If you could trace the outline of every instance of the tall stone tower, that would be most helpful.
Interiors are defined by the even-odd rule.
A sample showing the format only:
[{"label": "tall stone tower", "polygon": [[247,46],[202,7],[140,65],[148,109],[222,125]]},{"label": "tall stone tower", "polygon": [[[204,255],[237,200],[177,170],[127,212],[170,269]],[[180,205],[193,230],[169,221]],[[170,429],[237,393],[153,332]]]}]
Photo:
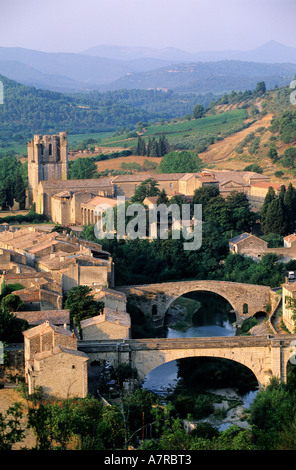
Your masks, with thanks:
[{"label": "tall stone tower", "polygon": [[28,144],[28,198],[29,208],[34,203],[38,206],[38,186],[41,181],[56,180],[67,180],[68,168],[68,151],[67,136],[65,132],[60,132],[59,135],[34,135],[34,137]]}]

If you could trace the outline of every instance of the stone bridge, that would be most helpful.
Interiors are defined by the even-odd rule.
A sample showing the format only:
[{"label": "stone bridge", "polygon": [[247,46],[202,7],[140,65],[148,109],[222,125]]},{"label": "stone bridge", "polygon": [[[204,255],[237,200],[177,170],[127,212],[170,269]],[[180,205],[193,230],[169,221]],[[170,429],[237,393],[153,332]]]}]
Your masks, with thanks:
[{"label": "stone bridge", "polygon": [[240,324],[244,319],[252,316],[258,312],[266,312],[268,303],[272,308],[274,304],[274,292],[267,286],[263,286],[233,282],[204,280],[192,281],[170,282],[154,284],[116,287],[116,289],[126,294],[129,300],[137,306],[146,315],[152,315],[156,326],[163,326],[165,315],[172,302],[182,295],[195,291],[210,292],[220,295],[230,303],[236,315],[237,323]]},{"label": "stone bridge", "polygon": [[165,339],[147,339],[94,341],[78,341],[78,349],[86,353],[92,362],[94,360],[109,361],[115,366],[119,363],[128,363],[137,368],[139,376],[142,380],[155,368],[165,363],[175,360],[190,357],[210,357],[230,359],[246,366],[254,373],[260,388],[266,386],[272,376],[277,377],[285,382],[287,377],[287,366],[290,359],[295,363],[296,335],[268,336],[217,337]]}]

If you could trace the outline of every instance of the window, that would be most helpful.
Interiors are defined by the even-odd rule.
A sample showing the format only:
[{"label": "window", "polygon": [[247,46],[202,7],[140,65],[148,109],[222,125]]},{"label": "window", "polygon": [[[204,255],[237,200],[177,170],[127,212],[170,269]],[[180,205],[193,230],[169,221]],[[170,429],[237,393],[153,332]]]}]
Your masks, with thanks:
[{"label": "window", "polygon": [[49,154],[51,157],[52,153],[52,144],[49,144]]},{"label": "window", "polygon": [[248,304],[244,303],[243,306],[243,314],[247,314],[248,312]]}]

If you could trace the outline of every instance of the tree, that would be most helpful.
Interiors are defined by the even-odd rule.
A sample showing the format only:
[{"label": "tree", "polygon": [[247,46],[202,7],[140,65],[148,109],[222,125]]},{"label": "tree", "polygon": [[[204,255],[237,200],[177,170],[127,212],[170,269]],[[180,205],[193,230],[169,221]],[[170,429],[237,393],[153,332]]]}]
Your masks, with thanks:
[{"label": "tree", "polygon": [[212,185],[208,185],[210,186],[206,186],[196,189],[193,196],[192,204],[202,204],[203,220],[204,218],[204,214],[208,205],[212,199],[216,198],[220,194],[219,190],[216,186]]},{"label": "tree", "polygon": [[25,436],[25,431],[22,427],[21,421],[23,416],[22,409],[22,405],[19,403],[15,403],[10,406],[5,413],[0,413],[0,450],[12,450],[12,445],[21,441]]},{"label": "tree", "polygon": [[24,303],[20,298],[19,296],[12,293],[7,295],[2,299],[1,306],[2,310],[6,309],[10,312],[16,312],[22,310],[24,307]]},{"label": "tree", "polygon": [[146,197],[153,196],[157,196],[161,193],[158,187],[157,188],[158,184],[155,179],[151,178],[148,178],[148,179],[142,182],[136,190],[134,196],[129,200],[133,203],[142,203]]},{"label": "tree", "polygon": [[268,191],[265,197],[263,205],[262,205],[260,213],[261,213],[261,225],[264,233],[267,233],[265,229],[266,217],[267,211],[270,204],[270,203],[276,199],[276,196],[275,191],[273,187],[269,187]]},{"label": "tree", "polygon": [[182,151],[180,152],[171,152],[165,155],[162,159],[158,167],[158,173],[192,173],[197,172],[200,170],[202,162],[196,153],[188,151]]},{"label": "tree", "polygon": [[170,201],[169,200],[164,189],[161,189],[163,190],[159,193],[157,201],[158,206],[160,204],[166,204]]},{"label": "tree", "polygon": [[267,155],[273,162],[276,162],[279,158],[278,153],[276,148],[272,147],[271,147],[268,152]]},{"label": "tree", "polygon": [[263,169],[257,164],[252,164],[248,165],[248,166],[244,168],[244,171],[249,171],[261,174],[263,173]]},{"label": "tree", "polygon": [[91,158],[78,158],[78,159],[72,162],[70,162],[69,167],[69,179],[88,179],[95,178],[97,173],[97,169],[96,165],[92,160]]},{"label": "tree", "polygon": [[259,96],[263,95],[266,91],[266,86],[264,81],[261,81],[257,83],[255,90],[255,94]]},{"label": "tree", "polygon": [[264,222],[264,226],[263,229],[265,234],[270,233],[270,232],[279,234],[284,235],[286,231],[286,220],[283,202],[281,198],[277,198],[270,203],[267,210]]},{"label": "tree", "polygon": [[138,136],[137,146],[136,151],[137,155],[141,156],[145,156],[146,154],[146,148],[145,139],[144,139],[140,136]]},{"label": "tree", "polygon": [[16,202],[18,202],[20,210],[21,210],[25,209],[26,197],[26,188],[24,182],[24,181],[20,173],[18,172],[16,176],[15,185],[14,197]]},{"label": "tree", "polygon": [[249,201],[245,193],[233,191],[226,199],[227,203],[230,213],[229,212],[230,221],[232,228],[238,231],[245,231],[249,230],[254,220],[254,215],[251,210]]},{"label": "tree", "polygon": [[96,301],[91,293],[91,288],[85,285],[80,285],[72,288],[68,294],[65,304],[65,308],[70,310],[70,315],[71,319],[75,321],[75,325],[77,326],[78,330],[80,330],[80,324],[81,320],[102,314],[104,307],[104,302],[100,301]]},{"label": "tree", "polygon": [[192,114],[194,119],[199,119],[203,117],[205,113],[204,108],[201,104],[197,104],[193,109]]}]

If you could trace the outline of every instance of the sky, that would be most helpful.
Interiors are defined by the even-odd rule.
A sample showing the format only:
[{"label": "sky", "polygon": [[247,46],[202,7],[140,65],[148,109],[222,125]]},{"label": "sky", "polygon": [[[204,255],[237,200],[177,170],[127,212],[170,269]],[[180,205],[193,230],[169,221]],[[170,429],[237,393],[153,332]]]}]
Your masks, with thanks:
[{"label": "sky", "polygon": [[191,52],[218,50],[249,50],[260,46],[270,40],[274,40],[286,45],[296,47],[295,21],[296,15],[296,0],[0,0],[0,46],[21,47],[49,52],[80,52],[93,46],[104,45],[136,46],[158,48],[174,47]]}]

